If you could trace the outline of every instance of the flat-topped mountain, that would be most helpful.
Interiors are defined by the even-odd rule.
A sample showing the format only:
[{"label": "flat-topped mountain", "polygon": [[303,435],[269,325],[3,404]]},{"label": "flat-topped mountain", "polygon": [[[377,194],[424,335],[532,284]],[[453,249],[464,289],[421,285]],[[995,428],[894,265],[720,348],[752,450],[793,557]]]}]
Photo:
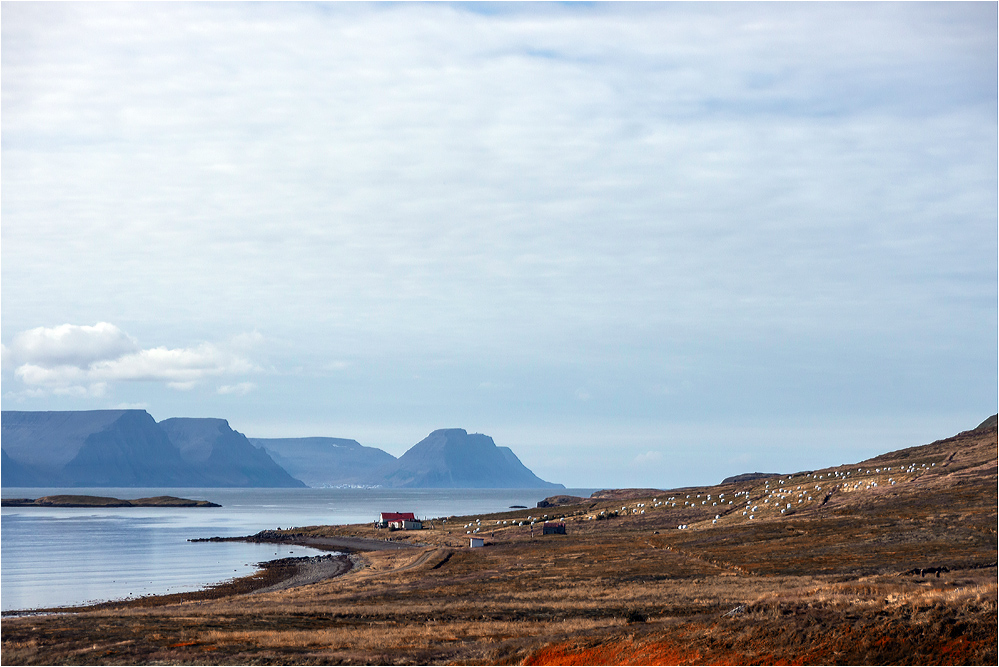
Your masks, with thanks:
[{"label": "flat-topped mountain", "polygon": [[130,487],[177,487],[210,485],[202,472],[184,460],[176,447],[148,413],[143,410],[103,410],[95,411],[37,412],[2,411],[3,486]]},{"label": "flat-topped mountain", "polygon": [[249,444],[244,436],[231,430],[225,420],[167,420],[168,425],[158,424],[145,410],[100,410],[44,412],[2,411],[2,485],[10,487],[140,487],[305,486],[272,461],[266,452]]},{"label": "flat-topped mountain", "polygon": [[508,447],[497,447],[491,437],[481,434],[469,434],[463,429],[453,428],[433,431],[429,436],[412,447],[384,474],[385,486],[412,488],[565,488],[561,485],[542,480],[527,468]]},{"label": "flat-topped mountain", "polygon": [[227,487],[306,487],[305,483],[295,478],[271,458],[263,448],[254,446],[243,434],[233,430],[225,419],[203,418],[171,418],[158,423],[173,443],[177,446],[183,459],[200,470],[208,479],[208,486]]},{"label": "flat-topped mountain", "polygon": [[264,449],[274,461],[296,478],[301,480],[311,487],[354,486],[368,486],[382,484],[382,472],[397,460],[394,456],[378,448],[364,446],[352,439],[320,437],[299,438],[249,438],[250,443]]}]

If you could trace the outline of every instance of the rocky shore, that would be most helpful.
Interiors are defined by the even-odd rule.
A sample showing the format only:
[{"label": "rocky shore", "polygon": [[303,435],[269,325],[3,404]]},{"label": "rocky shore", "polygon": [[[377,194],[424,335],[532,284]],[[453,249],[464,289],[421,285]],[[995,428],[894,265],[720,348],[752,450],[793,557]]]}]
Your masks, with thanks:
[{"label": "rocky shore", "polygon": [[251,591],[255,593],[265,593],[283,590],[316,583],[342,575],[350,571],[356,564],[355,558],[349,555],[337,554],[327,554],[320,556],[297,558],[287,558],[260,564],[270,568],[285,568],[287,575],[284,579],[273,584]]},{"label": "rocky shore", "polygon": [[367,551],[380,551],[404,549],[409,549],[425,545],[385,539],[381,540],[361,537],[343,536],[319,536],[307,533],[271,530],[264,530],[253,535],[232,537],[215,537],[190,539],[189,542],[237,542],[291,544],[330,551],[362,552]]}]

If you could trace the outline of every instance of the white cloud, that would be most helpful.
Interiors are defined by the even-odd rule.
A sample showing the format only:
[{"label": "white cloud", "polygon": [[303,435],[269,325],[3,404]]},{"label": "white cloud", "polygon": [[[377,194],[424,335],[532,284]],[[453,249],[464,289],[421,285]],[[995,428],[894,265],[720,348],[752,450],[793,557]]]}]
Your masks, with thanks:
[{"label": "white cloud", "polygon": [[217,393],[223,395],[233,394],[238,395],[245,395],[256,389],[257,385],[252,382],[243,382],[235,384],[218,386]]},{"label": "white cloud", "polygon": [[4,356],[20,366],[19,360],[24,360],[31,364],[37,364],[47,368],[66,367],[84,368],[97,361],[116,358],[139,349],[136,341],[115,326],[106,322],[100,322],[93,326],[65,324],[50,328],[39,327],[17,334]]},{"label": "white cloud", "polygon": [[196,381],[184,381],[180,382],[176,381],[171,381],[166,383],[166,386],[172,389],[179,391],[189,391],[193,389],[196,385]]},{"label": "white cloud", "polygon": [[249,351],[259,347],[265,340],[264,336],[258,331],[255,330],[251,332],[242,333],[232,337],[229,342],[229,347],[236,350]]},{"label": "white cloud", "polygon": [[140,349],[136,341],[115,326],[106,322],[94,326],[62,325],[51,328],[40,327],[18,334],[5,356],[16,360],[15,376],[32,391],[47,390],[56,395],[83,396],[103,396],[112,382],[161,382],[175,390],[191,390],[204,378],[245,374],[256,370],[255,366],[245,358],[211,343],[203,343],[195,347],[170,349],[165,347]]},{"label": "white cloud", "polygon": [[109,380],[125,380],[129,381],[144,380],[183,383],[194,382],[208,376],[248,373],[254,370],[254,366],[244,359],[229,353],[211,344],[206,343],[193,348],[169,349],[162,347],[142,350],[113,359],[104,360],[93,363],[88,371],[95,376]]},{"label": "white cloud", "polygon": [[663,460],[663,456],[661,452],[657,451],[647,451],[646,453],[640,454],[633,459],[633,463],[637,465],[645,465],[657,463]]},{"label": "white cloud", "polygon": [[335,372],[342,371],[346,369],[350,366],[349,362],[337,360],[326,363],[321,367],[325,370]]},{"label": "white cloud", "polygon": [[115,409],[126,410],[147,410],[151,407],[148,403],[142,402],[136,402],[132,403],[128,402],[121,402],[114,406]]}]

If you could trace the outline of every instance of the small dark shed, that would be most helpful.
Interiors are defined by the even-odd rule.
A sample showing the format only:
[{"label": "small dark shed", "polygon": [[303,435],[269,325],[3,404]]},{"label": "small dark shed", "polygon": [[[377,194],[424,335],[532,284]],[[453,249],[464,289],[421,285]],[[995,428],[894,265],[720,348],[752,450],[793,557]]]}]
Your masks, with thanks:
[{"label": "small dark shed", "polygon": [[566,531],[564,522],[545,522],[543,526],[543,535],[556,534],[566,534]]}]

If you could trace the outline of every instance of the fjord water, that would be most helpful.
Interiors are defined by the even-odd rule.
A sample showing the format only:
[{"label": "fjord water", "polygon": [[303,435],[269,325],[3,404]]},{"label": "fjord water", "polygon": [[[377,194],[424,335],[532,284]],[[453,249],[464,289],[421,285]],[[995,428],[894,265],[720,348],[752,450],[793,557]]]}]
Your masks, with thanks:
[{"label": "fjord water", "polygon": [[[554,493],[551,489],[508,490],[424,489],[170,489],[105,488],[97,489],[3,488],[3,498],[34,497],[67,494],[135,498],[165,495],[208,500],[220,504],[221,508],[3,508],[0,525],[0,605],[4,611],[70,605],[144,595],[182,592],[252,573],[259,562],[289,556],[314,555],[321,552],[301,547],[265,544],[188,542],[192,538],[247,535],[266,529],[326,524],[362,523],[374,520],[382,511],[411,511],[423,518],[502,511],[513,505],[536,506],[536,502]],[[558,492],[586,496],[593,491],[588,489],[572,489]]]}]

